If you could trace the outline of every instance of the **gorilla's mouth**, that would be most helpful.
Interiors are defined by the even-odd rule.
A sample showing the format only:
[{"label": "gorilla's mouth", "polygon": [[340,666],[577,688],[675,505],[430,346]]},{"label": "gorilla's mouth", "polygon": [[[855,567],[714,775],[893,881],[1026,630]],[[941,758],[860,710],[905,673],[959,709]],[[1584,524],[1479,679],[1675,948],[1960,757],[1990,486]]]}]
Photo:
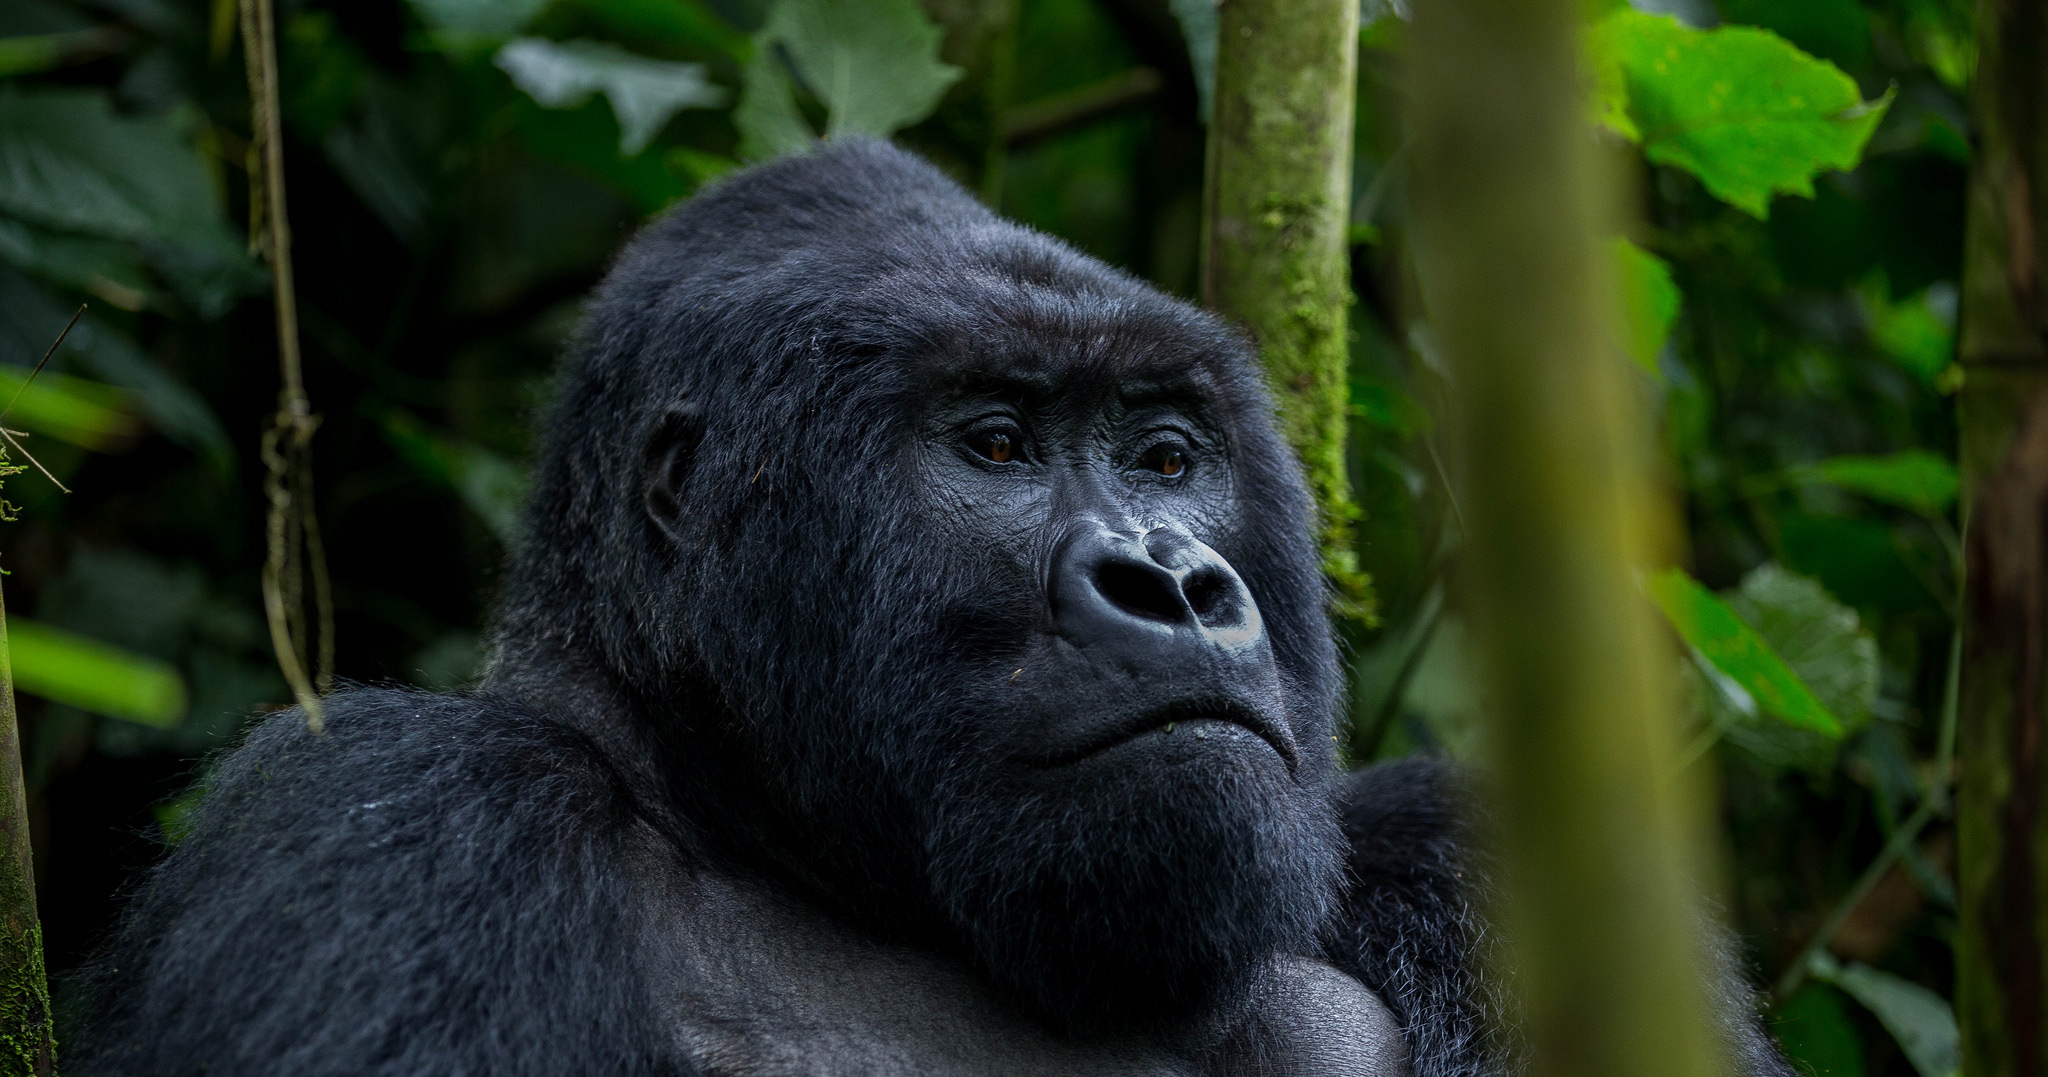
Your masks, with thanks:
[{"label": "gorilla's mouth", "polygon": [[1256,709],[1238,701],[1227,699],[1199,699],[1176,701],[1139,713],[1129,721],[1117,723],[1072,749],[1049,757],[1046,764],[1052,768],[1071,764],[1125,744],[1147,734],[1184,732],[1195,737],[1203,736],[1204,727],[1220,723],[1237,727],[1250,732],[1269,745],[1292,773],[1296,768],[1298,755],[1292,739]]}]

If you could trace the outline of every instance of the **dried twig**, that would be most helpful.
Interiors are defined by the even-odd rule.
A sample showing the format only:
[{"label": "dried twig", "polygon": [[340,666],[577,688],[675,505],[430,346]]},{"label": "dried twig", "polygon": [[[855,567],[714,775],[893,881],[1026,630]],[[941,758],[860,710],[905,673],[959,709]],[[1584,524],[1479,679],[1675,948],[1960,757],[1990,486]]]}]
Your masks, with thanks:
[{"label": "dried twig", "polygon": [[[41,372],[78,322],[87,308],[87,304],[81,304],[4,408],[0,410],[0,423],[4,423],[22,394]],[[18,439],[29,436],[26,432],[0,427],[0,441],[23,457],[64,494],[72,492],[21,444]]]}]

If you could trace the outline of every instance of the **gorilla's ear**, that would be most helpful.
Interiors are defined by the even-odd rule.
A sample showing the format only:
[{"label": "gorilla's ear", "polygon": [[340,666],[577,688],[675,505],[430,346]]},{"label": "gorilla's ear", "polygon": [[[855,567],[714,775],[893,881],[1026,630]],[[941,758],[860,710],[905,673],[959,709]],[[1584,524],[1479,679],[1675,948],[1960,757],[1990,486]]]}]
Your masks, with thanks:
[{"label": "gorilla's ear", "polygon": [[643,503],[649,516],[671,540],[681,541],[681,491],[688,479],[702,434],[702,410],[694,402],[671,407],[655,424],[644,446],[641,479]]}]

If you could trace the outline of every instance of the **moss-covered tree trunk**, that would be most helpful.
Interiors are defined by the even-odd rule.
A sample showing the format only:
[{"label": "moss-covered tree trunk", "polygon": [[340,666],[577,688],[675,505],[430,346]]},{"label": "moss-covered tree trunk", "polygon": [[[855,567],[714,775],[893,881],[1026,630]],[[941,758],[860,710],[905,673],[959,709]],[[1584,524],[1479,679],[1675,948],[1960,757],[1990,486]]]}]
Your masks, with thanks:
[{"label": "moss-covered tree trunk", "polygon": [[2048,694],[2048,428],[2048,169],[2048,5],[2036,0],[1978,0],[1976,29],[1979,56],[1972,102],[1977,141],[1969,192],[1959,358],[1965,375],[1959,405],[1967,528],[1963,674],[1959,715],[1957,1004],[1965,1073],[1973,1077],[2041,1077],[2048,1073],[2048,804],[2044,804],[2044,694]]},{"label": "moss-covered tree trunk", "polygon": [[1209,134],[1204,195],[1202,286],[1204,300],[1251,331],[1281,410],[1282,427],[1302,461],[1323,519],[1321,536],[1325,567],[1354,615],[1368,616],[1370,598],[1349,535],[1356,512],[1346,469],[1349,267],[1347,245],[1358,32],[1357,0],[1230,0],[1219,5],[1219,34],[1214,111]]},{"label": "moss-covered tree trunk", "polygon": [[6,785],[0,801],[0,934],[0,1043],[0,1077],[45,1076],[54,1072],[55,1044],[35,892],[28,819],[17,719],[5,631],[4,599],[0,599],[0,781]]},{"label": "moss-covered tree trunk", "polygon": [[1705,1077],[1726,1072],[1708,1022],[1696,915],[1699,800],[1678,781],[1676,729],[1667,682],[1677,659],[1636,579],[1654,519],[1649,442],[1619,346],[1598,238],[1618,186],[1603,181],[1578,65],[1580,0],[1417,0],[1409,56],[1413,109],[1412,192],[1422,304],[1452,374],[1461,504],[1467,531],[1460,578],[1481,664],[1504,864],[1503,909],[1535,1073],[1541,1077]]}]

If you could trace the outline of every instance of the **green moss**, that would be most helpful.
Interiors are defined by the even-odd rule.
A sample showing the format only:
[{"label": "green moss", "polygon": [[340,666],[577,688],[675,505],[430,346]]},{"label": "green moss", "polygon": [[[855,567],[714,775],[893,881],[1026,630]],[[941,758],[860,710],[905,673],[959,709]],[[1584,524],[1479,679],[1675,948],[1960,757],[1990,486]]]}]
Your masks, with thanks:
[{"label": "green moss", "polygon": [[0,1077],[47,1077],[55,1072],[55,1043],[40,924],[31,916],[24,918],[10,917],[0,941]]}]

